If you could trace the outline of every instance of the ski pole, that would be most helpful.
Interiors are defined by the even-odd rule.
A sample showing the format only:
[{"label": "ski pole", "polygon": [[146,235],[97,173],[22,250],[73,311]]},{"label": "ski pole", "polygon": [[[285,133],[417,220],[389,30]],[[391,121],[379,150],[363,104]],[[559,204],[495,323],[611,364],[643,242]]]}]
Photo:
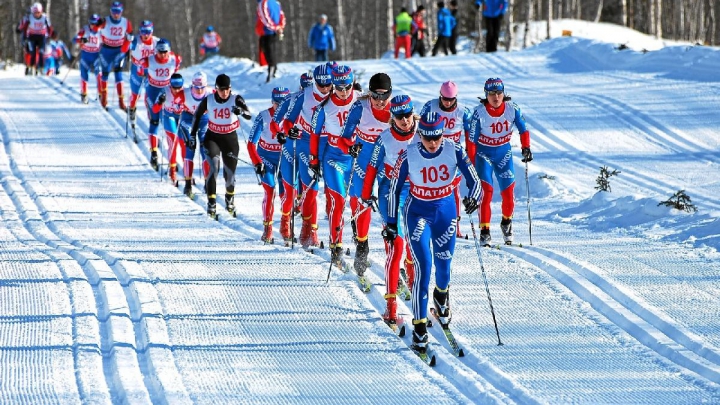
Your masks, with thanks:
[{"label": "ski pole", "polygon": [[525,175],[527,195],[527,209],[529,229],[529,238],[530,244],[532,247],[532,223],[531,219],[530,200],[529,178],[528,175],[528,163],[529,162],[525,161]]},{"label": "ski pole", "polygon": [[79,55],[77,56],[73,56],[73,61],[69,67],[68,65],[68,69],[60,83],[61,85],[64,84],[64,83],[68,76],[70,71],[73,67],[77,61],[79,57]]},{"label": "ski pole", "polygon": [[126,108],[126,115],[125,132],[125,136],[126,140],[128,138],[129,126],[129,108]]},{"label": "ski pole", "polygon": [[496,319],[495,313],[490,294],[489,287],[485,271],[482,257],[481,248],[477,237],[472,214],[468,214],[469,219],[472,232],[478,257],[486,291],[493,320],[498,340],[498,347],[503,345],[500,338],[498,326]]},{"label": "ski pole", "polygon": [[163,172],[163,160],[162,145],[163,141],[159,136],[155,135],[158,139],[159,154],[160,158],[159,170],[160,181],[162,181],[163,175],[162,170]]}]

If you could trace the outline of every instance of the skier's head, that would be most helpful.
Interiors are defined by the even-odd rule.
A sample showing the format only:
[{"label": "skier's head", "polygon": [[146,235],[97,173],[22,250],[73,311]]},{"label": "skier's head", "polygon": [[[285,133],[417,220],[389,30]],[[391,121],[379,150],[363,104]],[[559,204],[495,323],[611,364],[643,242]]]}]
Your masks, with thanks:
[{"label": "skier's head", "polygon": [[313,83],[313,78],[311,73],[307,72],[304,72],[300,77],[300,88],[303,89],[312,85]]},{"label": "skier's head", "polygon": [[320,92],[325,95],[329,93],[332,85],[332,80],[331,69],[325,64],[321,64],[323,65],[319,65],[314,69],[313,76],[316,86]]},{"label": "skier's head", "polygon": [[392,86],[390,77],[385,73],[376,73],[370,78],[369,85],[369,94],[372,100],[373,107],[377,109],[384,109],[388,103],[392,93]]},{"label": "skier's head", "polygon": [[120,19],[118,18],[122,15],[124,8],[123,3],[119,2],[120,1],[116,1],[111,4],[110,10],[111,14],[111,16],[115,19]]},{"label": "skier's head", "polygon": [[43,6],[38,1],[31,6],[31,13],[37,18],[39,18],[39,15],[41,15],[43,11]]},{"label": "skier's head", "polygon": [[434,154],[442,144],[444,125],[444,121],[437,112],[427,112],[420,118],[417,129],[417,133],[420,137],[423,147],[429,152]]},{"label": "skier's head", "polygon": [[390,105],[390,109],[393,119],[393,124],[403,131],[407,131],[411,129],[414,121],[414,111],[412,99],[407,95],[397,95],[391,99]]},{"label": "skier's head", "polygon": [[183,76],[179,73],[175,73],[171,76],[170,80],[170,84],[171,90],[175,93],[183,89],[184,81]]},{"label": "skier's head", "polygon": [[485,83],[484,87],[485,97],[487,101],[492,107],[497,108],[501,105],[505,97],[504,86],[503,81],[499,78],[489,78]]},{"label": "skier's head", "polygon": [[442,84],[440,90],[440,108],[446,111],[454,109],[457,103],[457,96],[458,92],[457,85],[451,81],[447,81]]},{"label": "skier's head", "polygon": [[221,74],[216,77],[215,84],[216,89],[222,91],[231,89],[231,80],[229,76],[225,74]]},{"label": "skier's head", "polygon": [[191,91],[194,96],[198,97],[206,95],[207,81],[207,75],[203,72],[196,72],[193,76],[192,80]]},{"label": "skier's head", "polygon": [[141,23],[139,31],[140,31],[140,35],[143,36],[148,37],[152,35],[154,31],[154,25],[152,21],[148,20],[143,20]]},{"label": "skier's head", "polygon": [[352,94],[354,79],[354,74],[352,70],[349,66],[343,65],[332,70],[332,84],[333,84],[336,96],[343,100],[347,99]]},{"label": "skier's head", "polygon": [[100,25],[101,18],[99,14],[92,14],[89,18],[88,22],[91,27]]},{"label": "skier's head", "polygon": [[272,90],[272,94],[271,98],[273,103],[277,105],[280,105],[284,100],[288,98],[290,94],[290,90],[288,88],[284,87],[276,87]]},{"label": "skier's head", "polygon": [[207,26],[206,31],[208,32],[212,32],[214,31],[214,27],[212,25],[208,25],[210,26]]},{"label": "skier's head", "polygon": [[169,54],[171,47],[169,41],[163,38],[158,40],[155,48],[156,54],[158,61],[167,61],[169,58]]}]

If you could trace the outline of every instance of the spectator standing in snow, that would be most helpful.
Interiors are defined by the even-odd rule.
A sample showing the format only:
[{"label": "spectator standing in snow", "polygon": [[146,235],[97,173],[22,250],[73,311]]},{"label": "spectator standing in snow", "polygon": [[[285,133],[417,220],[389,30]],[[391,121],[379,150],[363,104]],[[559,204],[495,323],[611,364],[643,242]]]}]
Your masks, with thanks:
[{"label": "spectator standing in snow", "polygon": [[277,63],[275,55],[275,49],[277,40],[283,38],[283,33],[285,25],[285,16],[280,4],[277,0],[257,0],[257,15],[255,31],[259,38],[259,47],[260,51],[259,60],[261,66],[267,64],[268,68],[268,74],[266,83],[276,76]]},{"label": "spectator standing in snow", "polygon": [[476,6],[478,10],[482,10],[483,19],[483,23],[486,28],[486,52],[496,52],[502,20],[508,8],[508,0],[476,0]]},{"label": "spectator standing in snow", "polygon": [[399,55],[399,51],[401,47],[405,49],[405,57],[406,59],[411,57],[411,42],[412,34],[417,31],[417,27],[412,17],[408,13],[406,8],[402,7],[399,14],[395,18],[394,26],[393,26],[395,38],[394,55],[395,59],[397,59]]},{"label": "spectator standing in snow", "polygon": [[451,0],[449,4],[449,9],[451,13],[456,22],[452,28],[449,43],[449,49],[452,54],[456,54],[457,52],[456,48],[457,38],[458,34],[457,33],[458,23],[457,25],[458,20],[457,16],[458,10],[458,5],[457,0]]},{"label": "spectator standing in snow", "polygon": [[453,27],[457,24],[450,11],[445,6],[444,0],[437,3],[438,11],[437,18],[438,32],[438,36],[432,51],[432,56],[436,56],[441,47],[446,56],[448,53],[448,49]]},{"label": "spectator standing in snow", "polygon": [[417,9],[412,16],[414,22],[417,28],[413,34],[412,39],[412,48],[411,55],[417,53],[423,58],[426,54],[425,44],[424,40],[427,33],[427,27],[424,20],[425,14],[425,7],[421,4]]},{"label": "spectator standing in snow", "polygon": [[336,48],[336,43],[333,29],[327,22],[327,15],[321,14],[318,21],[311,29],[308,36],[308,48],[315,50],[315,60],[320,62],[328,61],[328,51],[334,52]]}]

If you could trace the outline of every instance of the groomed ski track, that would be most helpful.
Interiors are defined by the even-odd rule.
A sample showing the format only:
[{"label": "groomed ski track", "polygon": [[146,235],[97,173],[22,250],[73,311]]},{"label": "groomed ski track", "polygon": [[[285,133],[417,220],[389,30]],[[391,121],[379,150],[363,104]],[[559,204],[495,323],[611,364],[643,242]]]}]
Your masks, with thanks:
[{"label": "groomed ski track", "polygon": [[[468,81],[479,71],[505,79],[529,120],[536,154],[530,185],[533,195],[533,246],[528,246],[523,165],[517,160],[515,240],[525,246],[482,250],[503,346],[498,346],[472,239],[457,241],[452,280],[453,329],[467,356],[458,360],[450,353],[438,326],[430,329],[439,364],[431,370],[408,350],[409,338],[397,339],[379,318],[384,310],[383,254],[376,217],[371,231],[372,291],[366,296],[356,287],[353,276],[334,270],[327,286],[328,252],[310,253],[259,243],[261,190],[249,165],[238,167],[237,220],[221,211],[219,224],[204,217],[205,196],[193,203],[151,169],[147,157],[147,121],[139,110],[139,146],[124,137],[125,116],[112,105],[108,114],[95,104],[79,104],[76,79],[62,87],[55,78],[0,78],[0,109],[2,196],[0,295],[14,298],[13,305],[4,304],[0,326],[0,357],[18,367],[4,367],[0,375],[0,402],[35,403],[127,402],[132,403],[381,403],[397,397],[409,403],[720,403],[720,327],[717,250],[650,240],[626,231],[608,228],[606,234],[588,231],[572,220],[577,213],[550,195],[566,181],[593,183],[599,165],[621,166],[625,175],[612,182],[614,194],[635,193],[664,197],[681,188],[689,189],[701,209],[717,209],[718,184],[691,183],[686,187],[679,171],[662,169],[671,162],[662,159],[654,169],[635,163],[627,150],[596,153],[588,144],[595,143],[562,126],[569,118],[543,100],[558,92],[572,92],[572,86],[545,88],[541,75],[561,86],[559,76],[603,88],[641,79],[624,71],[608,78],[592,74],[555,76],[530,53],[457,58],[449,68],[447,59],[353,62],[366,72],[387,71],[398,88],[423,101],[435,96],[439,83],[450,77]],[[675,128],[677,117],[666,118],[640,93],[646,117],[631,109],[601,109],[608,101],[578,90],[572,106],[603,113],[601,121],[632,143],[633,136],[651,137],[658,150],[676,155],[687,173],[701,173],[718,153],[719,136],[693,137]],[[599,212],[617,200],[582,199],[571,191],[564,196]],[[589,128],[597,118],[589,114],[576,117],[578,127]],[[265,95],[252,100],[255,113],[268,104]],[[406,322],[411,319],[409,302],[398,307]],[[718,94],[708,90],[709,109],[718,106]],[[320,220],[320,238],[327,241],[327,221]],[[660,137],[670,126],[680,136]],[[470,233],[466,217],[460,223],[462,233]],[[560,180],[539,179],[537,174],[551,174]],[[663,85],[680,87],[680,83],[668,79]]]}]

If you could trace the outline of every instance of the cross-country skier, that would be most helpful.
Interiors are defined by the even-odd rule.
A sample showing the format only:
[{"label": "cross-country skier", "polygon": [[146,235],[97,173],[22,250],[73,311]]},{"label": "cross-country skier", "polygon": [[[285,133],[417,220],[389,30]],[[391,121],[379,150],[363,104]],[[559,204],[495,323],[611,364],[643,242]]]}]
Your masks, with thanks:
[{"label": "cross-country skier", "polygon": [[[390,108],[392,118],[390,127],[379,134],[373,148],[370,160],[367,166],[362,193],[362,199],[365,205],[370,205],[376,176],[378,179],[378,202],[379,210],[385,224],[390,223],[388,199],[390,195],[390,187],[391,173],[399,155],[414,143],[413,139],[417,125],[417,117],[414,113],[413,103],[410,97],[406,95],[397,95],[391,99]],[[405,243],[405,236],[401,228],[399,237],[390,239],[385,237],[387,256],[385,266],[385,272],[387,309],[383,317],[386,322],[392,326],[396,324],[396,300],[399,277],[400,264],[403,254],[403,250],[407,249],[407,262],[412,261],[409,249]],[[414,266],[409,265],[407,270],[408,284],[411,289],[414,282]],[[403,183],[399,187],[403,188],[399,203],[402,207],[410,186]]]},{"label": "cross-country skier", "polygon": [[[413,332],[413,349],[421,353],[426,351],[428,342],[427,329],[427,311],[429,283],[433,264],[435,265],[435,288],[433,292],[433,300],[437,316],[442,326],[446,329],[451,319],[449,292],[451,262],[454,252],[456,237],[455,228],[456,224],[454,190],[457,186],[455,174],[459,169],[465,178],[469,193],[463,200],[466,214],[472,214],[477,208],[482,193],[478,176],[464,149],[458,144],[443,137],[444,120],[434,111],[422,115],[417,129],[421,142],[414,142],[400,154],[393,170],[389,191],[389,204],[388,221],[384,237],[390,242],[399,239],[398,221],[403,221],[404,234],[409,235],[410,250],[416,262],[416,278],[412,288]],[[404,219],[400,218],[399,210],[407,179],[410,184],[410,193],[405,201]]]},{"label": "cross-country skier", "polygon": [[88,103],[87,88],[89,77],[89,71],[96,75],[98,94],[100,93],[101,76],[98,68],[101,43],[101,36],[99,29],[101,18],[98,14],[93,14],[89,19],[87,25],[77,33],[74,42],[80,44],[80,76],[81,74],[80,89],[81,101],[86,104]]},{"label": "cross-country skier", "polygon": [[[180,134],[186,146],[183,170],[185,181],[184,194],[191,198],[195,197],[192,191],[192,182],[194,166],[194,159],[196,147],[196,141],[190,137],[195,111],[202,100],[213,92],[207,87],[207,75],[203,72],[197,72],[193,77],[191,87],[185,89],[184,102],[183,111],[181,115],[180,128]],[[208,116],[206,112],[200,119],[198,127],[198,135],[200,144],[203,143],[207,129],[208,123]],[[205,153],[205,148],[200,148],[201,158],[201,166],[204,180],[207,180],[210,170],[210,166]]]},{"label": "cross-country skier", "polygon": [[348,66],[339,66],[331,71],[333,88],[333,92],[329,98],[320,103],[313,116],[311,126],[313,130],[311,134],[309,168],[318,179],[322,175],[324,180],[327,201],[329,224],[331,262],[342,268],[340,261],[342,255],[342,238],[344,221],[343,216],[347,191],[347,186],[352,170],[353,163],[359,152],[361,146],[355,145],[356,135],[352,132],[345,136],[342,130],[351,108],[359,95],[353,88],[355,77],[352,69]]},{"label": "cross-country skier", "polygon": [[125,110],[122,70],[125,62],[125,57],[130,47],[133,37],[133,31],[131,22],[122,15],[125,6],[120,2],[116,1],[112,3],[110,10],[110,15],[102,20],[100,28],[102,41],[100,56],[100,60],[102,71],[102,78],[100,99],[102,107],[107,109],[107,83],[109,79],[109,74],[112,69],[114,74],[119,105],[120,109]]},{"label": "cross-country skier", "polygon": [[222,39],[218,33],[217,33],[212,25],[207,27],[207,28],[200,41],[200,52],[201,58],[204,58],[206,55],[219,53],[219,49]]},{"label": "cross-country skier", "polygon": [[262,184],[264,191],[263,207],[262,205],[264,230],[261,240],[266,243],[273,243],[273,221],[276,179],[279,168],[282,145],[278,142],[271,129],[270,123],[276,110],[290,95],[289,89],[282,87],[277,87],[272,90],[271,101],[271,107],[261,112],[256,116],[250,135],[248,146],[248,152],[255,169],[256,174],[262,178]]},{"label": "cross-country skier", "polygon": [[154,29],[153,21],[145,20],[141,22],[139,30],[139,36],[135,36],[130,46],[130,55],[132,64],[130,71],[130,78],[131,96],[129,106],[129,119],[134,125],[136,118],[136,104],[143,86],[144,78],[139,75],[139,68],[143,59],[150,57],[155,53],[156,46],[159,39],[153,35]]},{"label": "cross-country skier", "polygon": [[[24,18],[21,22],[16,31],[23,34],[27,42],[27,50],[30,56],[29,63],[29,68],[34,68],[36,76],[43,70],[44,66],[43,54],[48,37],[52,34],[53,29],[48,16],[43,11],[43,6],[36,2],[31,7],[31,14]],[[26,74],[30,72],[26,68]]]},{"label": "cross-country skier", "polygon": [[177,154],[180,152],[184,160],[185,154],[185,145],[183,140],[178,136],[178,132],[180,117],[185,104],[184,80],[181,74],[175,72],[170,79],[170,86],[164,88],[155,100],[151,110],[155,114],[159,114],[162,109],[163,125],[166,135],[168,147],[167,149],[169,166],[168,175],[172,183],[177,186]]},{"label": "cross-country skier", "polygon": [[63,57],[66,57],[71,64],[74,60],[74,58],[64,41],[60,39],[57,31],[53,31],[51,38],[51,43],[53,50],[53,56],[55,68],[55,73],[57,76],[60,72],[60,68],[63,64]]},{"label": "cross-country skier", "polygon": [[356,233],[356,251],[354,263],[354,268],[359,277],[363,276],[368,264],[367,257],[369,253],[368,233],[371,220],[371,208],[363,206],[361,198],[363,185],[366,175],[365,171],[370,160],[374,144],[379,134],[389,127],[390,117],[390,99],[392,92],[391,78],[386,73],[377,73],[370,78],[369,85],[369,92],[358,99],[350,109],[343,131],[343,137],[348,138],[353,134],[357,135],[357,140],[362,146],[352,171],[352,185],[349,191],[351,212],[353,217],[357,217],[353,225]]},{"label": "cross-country skier", "polygon": [[251,115],[242,96],[232,94],[230,77],[224,74],[219,74],[215,81],[215,93],[207,96],[201,101],[196,110],[189,141],[195,143],[202,115],[208,113],[208,128],[203,145],[207,152],[210,163],[210,173],[206,182],[206,191],[208,199],[207,212],[211,218],[216,218],[216,181],[222,161],[226,188],[225,201],[227,211],[234,215],[235,211],[234,199],[235,187],[235,171],[238,161],[239,145],[236,130],[241,126],[237,116],[241,115],[246,120],[251,120]]},{"label": "cross-country skier", "polygon": [[285,225],[281,221],[281,233],[284,239],[290,238],[289,217],[293,211],[294,193],[290,185],[293,178],[293,162],[294,156],[298,158],[295,166],[301,182],[304,195],[301,208],[301,212],[303,219],[300,236],[300,243],[305,248],[319,245],[317,237],[317,196],[318,188],[317,179],[313,180],[309,172],[310,152],[310,135],[313,130],[311,124],[313,114],[317,106],[330,95],[332,84],[331,68],[324,64],[316,67],[313,73],[314,85],[305,89],[296,97],[292,101],[285,116],[274,119],[277,130],[276,136],[282,143],[287,137],[281,160],[281,169],[285,190],[285,198],[282,203],[282,221],[287,221],[287,234],[283,233]]},{"label": "cross-country skier", "polygon": [[520,134],[522,162],[530,162],[533,158],[530,148],[530,134],[527,129],[524,117],[519,107],[505,94],[503,81],[499,78],[489,78],[484,85],[485,97],[474,111],[469,132],[468,153],[476,168],[482,182],[483,196],[479,215],[480,219],[480,242],[485,245],[489,245],[491,240],[490,230],[491,206],[493,191],[492,174],[494,173],[501,191],[502,203],[502,218],[500,226],[506,244],[511,244],[513,240],[512,223],[514,208],[514,195],[515,177],[510,140],[516,127]]},{"label": "cross-country skier", "polygon": [[[439,98],[427,101],[421,111],[421,117],[427,112],[435,112],[440,116],[444,123],[444,129],[443,136],[466,148],[467,138],[467,134],[469,130],[472,116],[471,110],[458,102],[457,98],[458,88],[456,84],[450,80],[441,84]],[[455,196],[458,222],[456,228],[458,237],[462,237],[459,224],[461,208],[460,188],[455,188]]]},{"label": "cross-country skier", "polygon": [[151,104],[170,83],[170,78],[179,68],[181,61],[180,56],[174,54],[171,50],[169,42],[164,39],[160,39],[157,43],[155,50],[155,55],[143,58],[138,68],[138,72],[141,77],[147,77],[147,83],[145,91],[146,95],[146,105],[150,122],[148,134],[149,144],[151,155],[151,165],[156,171],[159,170],[158,159],[158,144],[157,129],[159,125],[160,115],[152,111]]}]

